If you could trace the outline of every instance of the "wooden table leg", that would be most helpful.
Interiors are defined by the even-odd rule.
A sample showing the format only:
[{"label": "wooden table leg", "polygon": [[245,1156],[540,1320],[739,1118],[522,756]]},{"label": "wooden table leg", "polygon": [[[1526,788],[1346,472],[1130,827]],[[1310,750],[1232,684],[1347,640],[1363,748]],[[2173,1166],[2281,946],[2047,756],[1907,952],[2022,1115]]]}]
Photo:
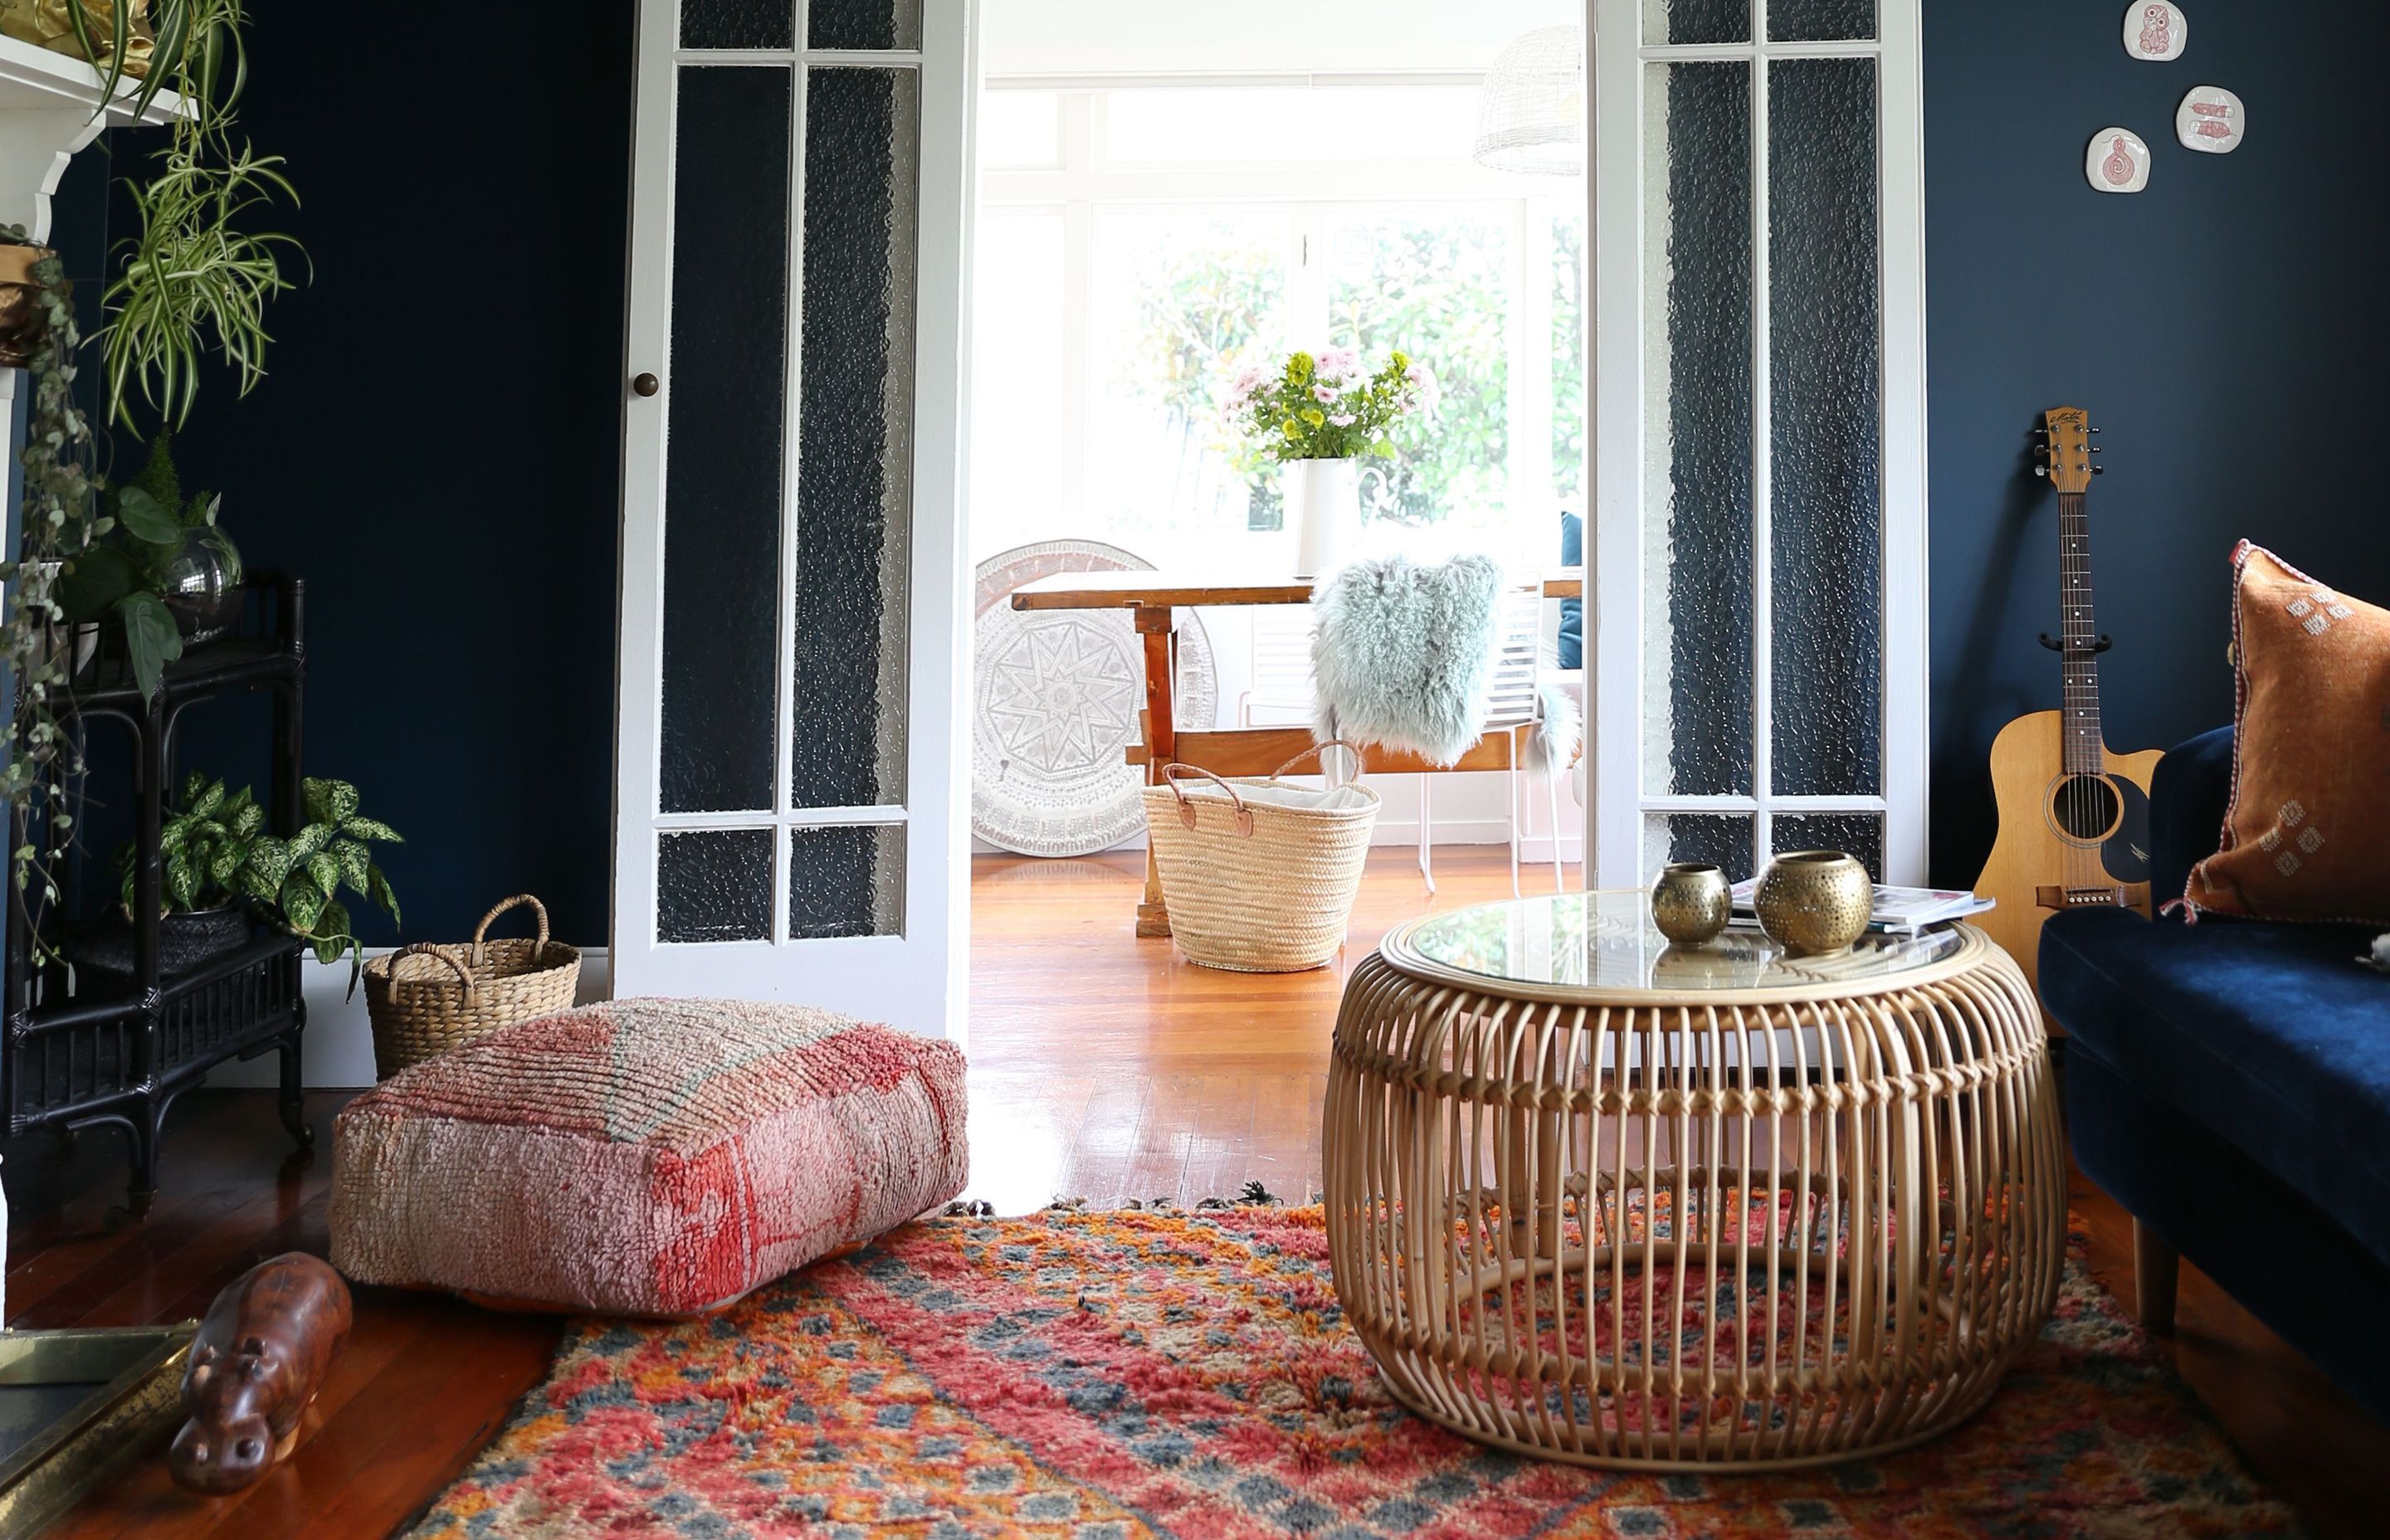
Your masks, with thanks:
[{"label": "wooden table leg", "polygon": [[[1163,770],[1175,755],[1176,738],[1174,712],[1175,674],[1174,610],[1166,606],[1139,606],[1134,610],[1135,625],[1143,644],[1147,705],[1144,713],[1147,784],[1162,785]],[[1172,932],[1151,848],[1149,842],[1144,897],[1138,906],[1135,932],[1139,938],[1167,938]]]}]

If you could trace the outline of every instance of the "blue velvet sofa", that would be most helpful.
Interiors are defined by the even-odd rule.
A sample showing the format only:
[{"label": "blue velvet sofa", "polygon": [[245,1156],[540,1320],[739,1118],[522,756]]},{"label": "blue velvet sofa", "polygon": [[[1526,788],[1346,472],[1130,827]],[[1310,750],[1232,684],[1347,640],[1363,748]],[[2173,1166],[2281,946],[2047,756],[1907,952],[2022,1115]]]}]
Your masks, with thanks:
[{"label": "blue velvet sofa", "polygon": [[[2134,1215],[2138,1291],[2151,1329],[2170,1331],[2177,1257],[2187,1257],[2375,1413],[2390,1421],[2390,979],[2356,965],[2372,939],[2366,929],[2204,918],[2197,925],[2088,909],[2054,916],[2044,928],[2037,963],[2043,1002],[2070,1035],[2062,1068],[2070,1137],[2080,1169]],[[2151,796],[2153,892],[2178,895],[2191,865],[2215,851],[2231,784],[2232,734],[2226,728],[2173,751],[2158,766]]]}]

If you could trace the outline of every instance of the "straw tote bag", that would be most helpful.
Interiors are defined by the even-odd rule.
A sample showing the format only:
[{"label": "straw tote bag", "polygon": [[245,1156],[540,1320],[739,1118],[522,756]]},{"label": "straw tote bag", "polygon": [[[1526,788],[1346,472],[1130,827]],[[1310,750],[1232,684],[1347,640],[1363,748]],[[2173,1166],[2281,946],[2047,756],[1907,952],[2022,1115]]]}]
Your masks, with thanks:
[{"label": "straw tote bag", "polygon": [[[1142,791],[1149,835],[1175,940],[1189,960],[1205,967],[1247,972],[1297,972],[1330,963],[1343,943],[1381,802],[1377,793],[1357,784],[1362,766],[1358,749],[1336,739],[1298,755],[1266,777],[1227,778],[1176,762],[1163,767],[1163,783]],[[1356,761],[1355,783],[1320,791],[1282,781],[1289,770],[1331,747],[1343,748]]]},{"label": "straw tote bag", "polygon": [[[483,917],[467,951],[438,943],[419,943],[364,964],[364,978],[379,1077],[383,1080],[495,1028],[560,1012],[572,1005],[582,962],[577,948],[550,940],[547,912],[537,898],[522,893],[501,902]],[[510,910],[528,904],[536,914],[536,938],[487,940],[491,924]]]}]

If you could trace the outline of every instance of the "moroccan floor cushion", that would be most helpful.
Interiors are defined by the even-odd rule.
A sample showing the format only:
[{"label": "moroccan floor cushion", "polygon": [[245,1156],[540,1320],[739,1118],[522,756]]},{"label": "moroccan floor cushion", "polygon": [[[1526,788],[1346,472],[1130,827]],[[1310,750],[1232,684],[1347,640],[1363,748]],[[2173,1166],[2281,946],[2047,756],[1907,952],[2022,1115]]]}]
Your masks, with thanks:
[{"label": "moroccan floor cushion", "polygon": [[956,1196],[967,1177],[964,1061],[957,1048],[815,1009],[752,1003],[646,999],[600,1004],[499,1030],[405,1072],[353,1100],[337,1119],[330,1221],[332,1264],[356,1282],[451,1290],[487,1300],[619,1315],[685,1316],[713,1310],[836,1249],[868,1238]]}]

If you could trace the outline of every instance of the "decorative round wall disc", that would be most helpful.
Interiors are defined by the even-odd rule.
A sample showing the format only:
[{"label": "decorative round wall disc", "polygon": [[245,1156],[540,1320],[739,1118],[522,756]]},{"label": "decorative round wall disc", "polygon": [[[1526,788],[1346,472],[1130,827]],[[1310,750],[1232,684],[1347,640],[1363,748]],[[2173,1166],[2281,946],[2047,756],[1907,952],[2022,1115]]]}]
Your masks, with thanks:
[{"label": "decorative round wall disc", "polygon": [[2183,99],[2177,115],[2178,138],[2183,146],[2197,152],[2227,154],[2240,147],[2245,132],[2245,108],[2235,93],[2218,86],[2204,85],[2193,88]]},{"label": "decorative round wall disc", "polygon": [[2092,188],[2106,193],[2139,193],[2147,185],[2152,156],[2146,142],[2129,130],[2120,127],[2110,127],[2093,136],[2087,152],[2086,175]]},{"label": "decorative round wall disc", "polygon": [[[1047,858],[1085,855],[1117,846],[1143,830],[1142,772],[1125,762],[1124,750],[1139,740],[1145,678],[1142,650],[1128,610],[1015,611],[1009,602],[1014,589],[1056,573],[1152,570],[1150,564],[1118,547],[1089,541],[1054,541],[1016,547],[979,565],[975,584],[972,828],[979,838],[1001,849]],[[1211,726],[1217,698],[1216,672],[1207,633],[1193,611],[1180,611],[1175,717],[1183,725]]]},{"label": "decorative round wall disc", "polygon": [[2123,28],[2124,45],[2133,58],[2151,62],[2169,62],[2182,55],[2188,39],[2188,19],[2179,7],[2164,0],[2134,0],[2125,14]]}]

